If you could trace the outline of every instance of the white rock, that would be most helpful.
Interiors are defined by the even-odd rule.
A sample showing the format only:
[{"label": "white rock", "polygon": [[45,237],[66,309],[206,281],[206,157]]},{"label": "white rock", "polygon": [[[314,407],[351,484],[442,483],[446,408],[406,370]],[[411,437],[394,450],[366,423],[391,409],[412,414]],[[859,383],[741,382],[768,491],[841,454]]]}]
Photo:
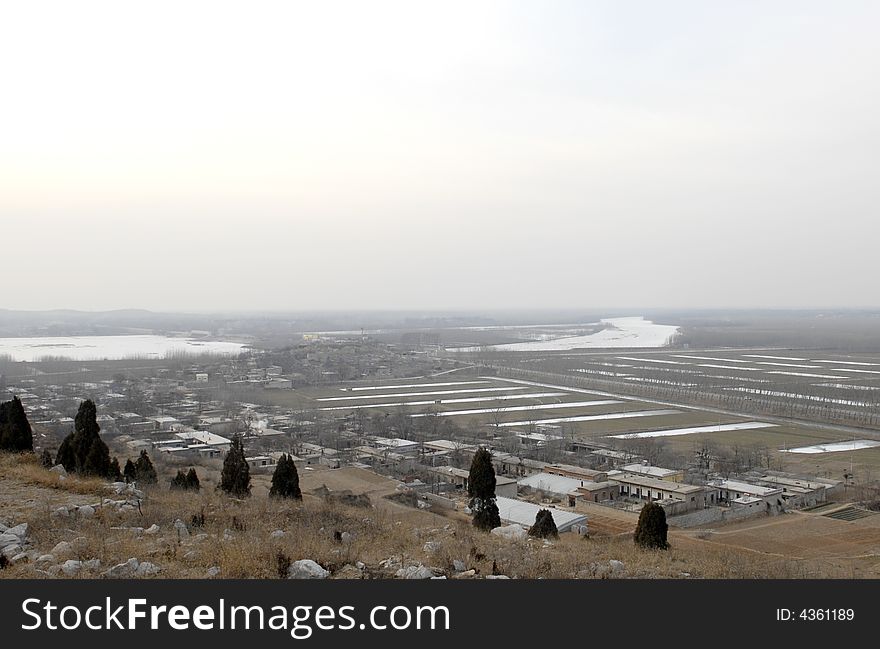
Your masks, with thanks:
[{"label": "white rock", "polygon": [[22,551],[22,546],[16,543],[8,545],[2,549],[2,554],[10,559],[14,556],[18,554]]},{"label": "white rock", "polygon": [[72,552],[72,547],[70,543],[66,541],[61,541],[52,548],[51,553],[53,555],[59,556],[63,556]]},{"label": "white rock", "polygon": [[466,564],[462,561],[457,559],[453,561],[453,567],[455,571],[459,572],[463,572],[467,570]]},{"label": "white rock", "polygon": [[0,536],[0,549],[13,545],[20,545],[20,540],[18,536],[14,534],[8,533],[2,533]]},{"label": "white rock", "polygon": [[186,525],[180,519],[176,519],[173,524],[173,526],[176,530],[180,538],[188,538],[190,535],[189,531]]},{"label": "white rock", "polygon": [[432,576],[431,579],[441,580],[445,580],[448,578],[444,575],[442,576]]},{"label": "white rock", "polygon": [[220,575],[221,571],[220,567],[216,566],[211,566],[207,571],[207,577],[210,578],[216,577]]},{"label": "white rock", "polygon": [[85,505],[77,507],[77,515],[83,518],[90,518],[94,516],[96,511],[95,508],[89,505]]},{"label": "white rock", "polygon": [[14,564],[23,562],[27,562],[29,559],[27,552],[21,552],[11,557],[10,561]]},{"label": "white rock", "polygon": [[54,562],[56,557],[51,554],[45,554],[38,556],[35,560],[36,563],[49,563]]},{"label": "white rock", "polygon": [[511,578],[505,575],[488,575],[484,577],[486,578],[484,579],[500,579],[507,580]]},{"label": "white rock", "polygon": [[83,566],[81,561],[71,559],[64,562],[61,566],[61,571],[65,574],[69,576],[73,576],[80,572]]},{"label": "white rock", "polygon": [[139,566],[139,561],[135,558],[130,558],[127,562],[115,565],[103,573],[106,576],[112,578],[124,578],[132,576]]},{"label": "white rock", "polygon": [[432,571],[428,568],[421,564],[418,565],[401,568],[395,573],[395,577],[402,579],[429,579],[434,576]]},{"label": "white rock", "polygon": [[161,528],[155,523],[148,528],[144,530],[144,534],[150,535],[154,535],[158,533],[160,529]]},{"label": "white rock", "polygon": [[353,537],[351,533],[347,532],[342,532],[340,536],[340,540],[344,543],[351,543],[353,539]]},{"label": "white rock", "polygon": [[366,568],[366,564],[365,563],[361,561],[357,561],[355,565],[359,570],[363,570]]},{"label": "white rock", "polygon": [[325,579],[331,574],[314,561],[309,559],[295,561],[288,569],[288,579]]},{"label": "white rock", "polygon": [[223,537],[222,537],[224,541],[230,541],[234,539],[234,535],[229,529],[225,529],[227,530],[224,530]]},{"label": "white rock", "polygon": [[67,472],[62,464],[58,464],[53,466],[49,471],[63,477],[67,477]]},{"label": "white rock", "polygon": [[91,559],[84,562],[83,567],[89,570],[96,570],[100,569],[101,565],[100,559]]},{"label": "white rock", "polygon": [[60,506],[51,513],[51,517],[56,518],[67,518],[70,516],[70,512],[68,508],[64,506]]},{"label": "white rock", "polygon": [[432,554],[438,552],[441,548],[441,543],[437,541],[427,541],[422,548],[424,552]]},{"label": "white rock", "polygon": [[141,562],[138,566],[134,573],[134,576],[139,577],[149,576],[157,574],[161,571],[160,567],[150,562]]},{"label": "white rock", "polygon": [[28,528],[28,523],[23,523],[16,526],[8,528],[5,532],[7,534],[12,534],[16,536],[22,540],[26,537]]},{"label": "white rock", "polygon": [[495,535],[508,540],[523,540],[527,538],[527,533],[525,529],[518,525],[513,524],[506,526],[498,527],[491,530],[491,534]]},{"label": "white rock", "polygon": [[625,569],[625,565],[622,561],[611,559],[609,561],[609,565],[613,572],[617,573],[622,571]]},{"label": "white rock", "polygon": [[285,533],[283,530],[275,530],[270,533],[270,538],[275,539],[281,538],[284,537]]}]

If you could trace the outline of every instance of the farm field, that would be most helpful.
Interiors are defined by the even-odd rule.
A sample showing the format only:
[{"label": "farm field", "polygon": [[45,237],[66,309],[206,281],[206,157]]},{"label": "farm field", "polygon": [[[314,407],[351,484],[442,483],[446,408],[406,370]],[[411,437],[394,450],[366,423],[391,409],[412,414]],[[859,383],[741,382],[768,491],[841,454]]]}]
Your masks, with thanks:
[{"label": "farm field", "polygon": [[[531,381],[474,374],[445,377],[348,383],[342,385],[262,392],[272,403],[297,408],[307,417],[343,418],[353,415],[369,417],[379,414],[409,417],[414,421],[437,420],[451,421],[471,439],[504,439],[537,433],[562,440],[582,440],[620,449],[630,449],[646,443],[661,447],[684,462],[705,445],[739,453],[760,450],[771,457],[773,468],[840,479],[851,468],[865,478],[880,473],[880,445],[872,446],[875,437],[880,443],[880,435],[869,430],[856,434],[820,424],[809,424],[786,418],[770,418],[635,397],[608,389],[592,389],[570,386],[563,380]],[[651,354],[662,363],[744,365],[753,363],[753,355],[715,352],[707,353],[665,351]],[[800,354],[761,354],[760,362],[817,363]],[[850,442],[851,451],[792,453],[792,449]],[[604,353],[590,361],[597,366],[618,357],[641,358],[630,353]],[[752,367],[757,375],[775,371],[774,365]],[[852,439],[867,440],[865,444],[852,447]],[[860,377],[853,381],[863,385],[873,380]],[[581,356],[576,356],[578,366],[585,364]]]}]

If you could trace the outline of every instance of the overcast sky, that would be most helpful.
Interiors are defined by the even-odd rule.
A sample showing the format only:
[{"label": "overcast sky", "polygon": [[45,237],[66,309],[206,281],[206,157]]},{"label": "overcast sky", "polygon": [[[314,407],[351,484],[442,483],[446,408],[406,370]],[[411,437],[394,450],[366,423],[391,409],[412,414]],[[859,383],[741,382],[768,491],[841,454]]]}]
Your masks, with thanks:
[{"label": "overcast sky", "polygon": [[366,308],[878,306],[880,163],[879,2],[477,2],[288,2],[30,2],[4,3],[0,18],[0,258],[4,280],[0,306],[10,308],[205,310]]}]

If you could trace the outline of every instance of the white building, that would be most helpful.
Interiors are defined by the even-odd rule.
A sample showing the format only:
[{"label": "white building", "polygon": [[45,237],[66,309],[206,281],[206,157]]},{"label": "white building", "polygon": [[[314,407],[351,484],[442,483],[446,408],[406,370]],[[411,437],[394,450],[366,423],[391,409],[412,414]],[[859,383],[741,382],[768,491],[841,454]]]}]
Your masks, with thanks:
[{"label": "white building", "polygon": [[579,513],[566,511],[551,507],[538,505],[519,500],[498,496],[496,500],[502,522],[508,524],[517,524],[527,528],[531,527],[534,523],[538,512],[542,509],[548,509],[552,514],[557,530],[561,533],[575,529],[581,526],[586,527],[587,523],[587,516]]}]

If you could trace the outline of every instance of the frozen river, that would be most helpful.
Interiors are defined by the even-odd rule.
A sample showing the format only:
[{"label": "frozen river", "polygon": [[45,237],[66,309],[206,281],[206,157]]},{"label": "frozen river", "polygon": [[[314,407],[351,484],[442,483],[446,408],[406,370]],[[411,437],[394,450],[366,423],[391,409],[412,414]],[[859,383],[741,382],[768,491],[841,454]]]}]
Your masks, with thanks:
[{"label": "frozen river", "polygon": [[231,356],[239,353],[247,347],[241,343],[171,337],[158,335],[115,335],[113,336],[76,336],[66,337],[0,338],[0,357],[8,356],[14,360],[32,362],[51,357],[62,357],[79,361],[132,358],[164,358],[168,356],[209,354]]}]

